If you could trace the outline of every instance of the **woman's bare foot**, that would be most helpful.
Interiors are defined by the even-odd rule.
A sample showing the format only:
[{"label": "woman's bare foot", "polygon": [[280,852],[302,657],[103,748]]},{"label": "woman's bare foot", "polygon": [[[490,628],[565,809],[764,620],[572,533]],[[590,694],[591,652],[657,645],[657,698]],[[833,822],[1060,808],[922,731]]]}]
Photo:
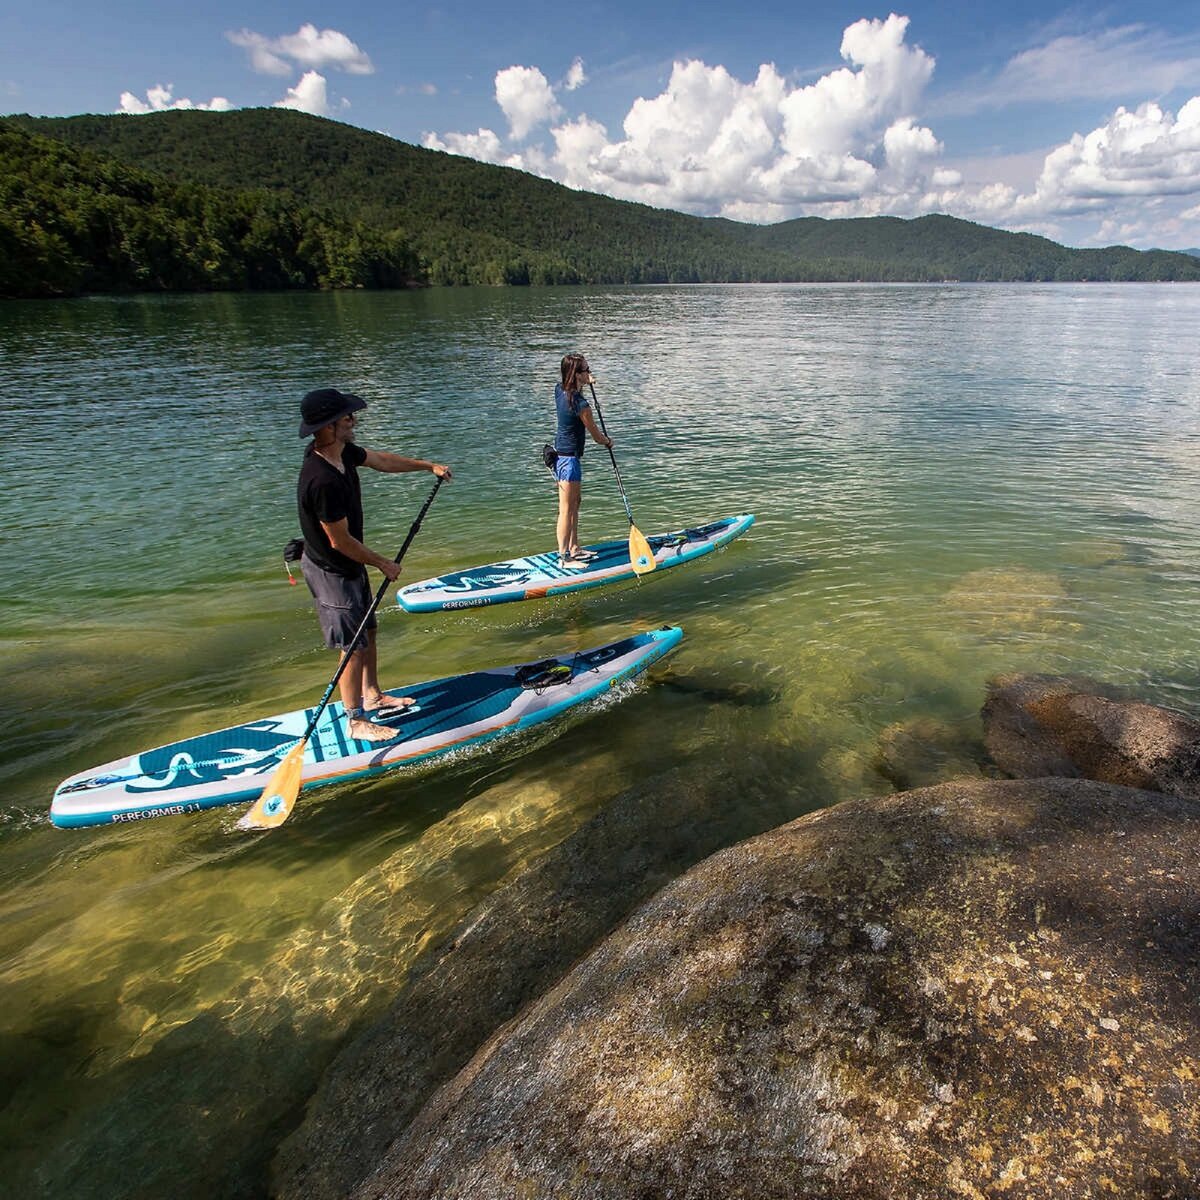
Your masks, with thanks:
[{"label": "woman's bare foot", "polygon": [[352,718],[348,724],[349,735],[356,740],[372,742],[383,742],[395,740],[400,735],[397,730],[384,725],[377,724],[364,718]]},{"label": "woman's bare foot", "polygon": [[416,703],[415,699],[409,696],[397,697],[381,692],[378,697],[370,701],[364,700],[364,711],[379,711],[389,709],[398,709],[408,707]]}]

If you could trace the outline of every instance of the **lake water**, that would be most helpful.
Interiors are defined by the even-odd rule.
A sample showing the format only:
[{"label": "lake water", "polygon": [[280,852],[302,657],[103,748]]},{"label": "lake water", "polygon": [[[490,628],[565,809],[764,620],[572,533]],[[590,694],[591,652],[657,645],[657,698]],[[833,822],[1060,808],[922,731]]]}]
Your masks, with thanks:
[{"label": "lake water", "polygon": [[[0,498],[0,711],[0,1172],[20,1196],[261,1195],[266,1162],[340,1043],[384,1009],[415,957],[496,888],[629,788],[730,770],[739,777],[738,837],[841,799],[983,769],[979,712],[989,677],[1011,671],[1080,672],[1200,715],[1200,374],[1195,353],[1200,289],[1184,285],[882,286],[828,285],[133,298],[0,305],[0,365],[8,456]],[[681,623],[682,649],[620,700],[529,739],[447,765],[304,795],[286,828],[263,837],[235,831],[236,809],[111,829],[55,831],[45,819],[51,792],[63,776],[131,751],[316,701],[336,663],[320,646],[304,588],[286,586],[281,547],[293,534],[299,396],[312,387],[336,385],[368,398],[360,442],[451,463],[457,479],[439,495],[406,562],[405,579],[553,546],[554,493],[537,451],[551,432],[552,386],[563,351],[588,353],[638,525],[647,534],[750,510],[759,518],[749,535],[701,563],[608,592],[436,617],[384,611],[379,637],[387,686],[594,645],[634,628]],[[428,490],[430,476],[365,474],[368,542],[394,553]],[[627,525],[606,457],[586,456],[583,539],[623,536]]]}]

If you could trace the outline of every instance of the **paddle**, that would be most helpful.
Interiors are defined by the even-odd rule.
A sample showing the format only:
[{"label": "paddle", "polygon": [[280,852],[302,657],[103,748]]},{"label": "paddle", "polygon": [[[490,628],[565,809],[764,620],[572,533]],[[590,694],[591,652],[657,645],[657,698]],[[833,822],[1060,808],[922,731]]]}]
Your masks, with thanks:
[{"label": "paddle", "polygon": [[[608,448],[615,476],[630,524],[629,549],[631,564],[636,574],[640,575],[652,572],[657,565],[653,552],[646,538],[636,526],[633,519],[631,510],[611,445]],[[602,432],[608,437],[606,427],[593,384],[589,383],[589,387]]]},{"label": "paddle", "polygon": [[[304,750],[350,659],[350,652],[344,652],[337,669],[299,742],[277,766],[258,800],[237,822],[237,828],[251,830],[275,828],[288,819],[300,791]],[[404,542],[394,561],[400,563],[417,533],[443,481],[440,475],[412,525]],[[390,581],[385,577],[376,592],[371,605],[350,642],[351,647],[355,646],[381,601]]]}]

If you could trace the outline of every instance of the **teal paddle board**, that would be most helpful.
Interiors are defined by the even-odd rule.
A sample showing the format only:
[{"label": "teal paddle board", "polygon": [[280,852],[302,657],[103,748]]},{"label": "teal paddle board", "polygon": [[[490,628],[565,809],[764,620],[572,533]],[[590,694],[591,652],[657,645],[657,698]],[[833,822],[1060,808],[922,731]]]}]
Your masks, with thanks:
[{"label": "teal paddle board", "polygon": [[[396,728],[395,741],[371,743],[350,738],[340,702],[329,703],[305,748],[301,786],[307,788],[381,773],[482,744],[551,719],[602,695],[674,649],[682,637],[681,628],[667,626],[584,651],[411,685],[390,694],[414,697],[414,706],[372,714],[372,721]],[[308,709],[258,720],[121,758],[68,778],[55,791],[49,815],[56,826],[71,827],[128,822],[166,815],[196,813],[212,807],[256,800],[280,761],[302,737],[314,710]]]},{"label": "teal paddle board", "polygon": [[[547,552],[458,571],[406,585],[396,593],[399,606],[410,613],[425,613],[533,599],[622,582],[635,577],[627,539],[602,542],[586,548],[596,556],[586,567],[568,569],[560,566],[558,552]],[[657,564],[653,574],[690,562],[717,549],[744,533],[754,522],[753,514],[727,518],[689,529],[651,536],[647,539]]]}]

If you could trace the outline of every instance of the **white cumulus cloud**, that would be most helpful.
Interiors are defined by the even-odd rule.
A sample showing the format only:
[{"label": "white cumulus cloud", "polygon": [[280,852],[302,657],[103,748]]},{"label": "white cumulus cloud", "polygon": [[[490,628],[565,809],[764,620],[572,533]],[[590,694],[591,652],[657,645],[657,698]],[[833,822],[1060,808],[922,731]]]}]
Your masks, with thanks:
[{"label": "white cumulus cloud", "polygon": [[316,69],[336,69],[347,73],[363,75],[374,73],[374,67],[368,55],[343,33],[330,29],[318,30],[314,24],[304,23],[295,33],[273,38],[247,29],[227,32],[226,37],[230,42],[249,51],[252,69],[263,74],[288,75],[297,67]]},{"label": "white cumulus cloud", "polygon": [[490,129],[480,128],[475,134],[447,133],[444,138],[432,133],[425,133],[422,144],[427,148],[442,151],[491,163],[502,163],[505,157],[500,137]]},{"label": "white cumulus cloud", "polygon": [[891,14],[885,21],[861,20],[846,28],[840,53],[852,66],[832,72],[812,85],[787,94],[780,105],[785,121],[784,148],[794,156],[846,153],[855,147],[871,143],[881,127],[913,112],[934,70],[934,61],[922,49],[904,44],[909,18]]},{"label": "white cumulus cloud", "polygon": [[296,110],[319,116],[329,116],[332,112],[327,93],[327,82],[324,76],[315,71],[307,71],[295,86],[287,89],[286,97],[274,103],[273,107]]},{"label": "white cumulus cloud", "polygon": [[1189,100],[1176,115],[1150,100],[1132,110],[1119,107],[1104,124],[1086,134],[1077,134],[1045,155],[1037,178],[1026,190],[1009,183],[966,184],[953,173],[932,172],[928,190],[916,200],[914,211],[942,211],[993,225],[1036,232],[1076,244],[1193,245],[1200,241],[1200,206],[1193,203],[1200,190],[1200,95]]},{"label": "white cumulus cloud", "polygon": [[174,109],[190,109],[216,111],[229,111],[234,107],[225,97],[215,97],[207,102],[195,103],[187,98],[174,98],[173,93],[174,84],[159,84],[147,89],[145,101],[129,91],[122,92],[120,98],[118,112],[130,114],[143,114]]},{"label": "white cumulus cloud", "polygon": [[[552,127],[553,153],[536,146],[508,155],[490,145],[488,161],[508,161],[577,187],[691,212],[769,221],[798,214],[807,205],[852,201],[872,193],[896,191],[942,151],[934,133],[918,125],[913,117],[934,68],[932,57],[905,42],[909,18],[893,14],[883,20],[861,20],[846,28],[840,50],[847,65],[804,87],[791,87],[773,64],[763,64],[752,83],[741,82],[724,67],[694,60],[676,62],[662,94],[635,99],[623,122],[623,138],[611,140],[604,126],[582,114]],[[557,97],[537,68],[513,67],[497,74],[497,100],[508,119],[513,142],[523,142],[538,126],[562,115]],[[452,148],[474,135],[429,135],[425,144]]]},{"label": "white cumulus cloud", "polygon": [[516,141],[522,141],[537,127],[561,115],[562,111],[555,97],[554,92],[545,76],[539,69],[521,66],[513,66],[498,72],[495,78],[495,95],[497,103],[508,121],[512,138]]},{"label": "white cumulus cloud", "polygon": [[555,147],[554,161],[565,174],[568,179],[575,175],[587,177],[588,165],[608,144],[607,131],[603,125],[586,117],[560,125],[552,130]]},{"label": "white cumulus cloud", "polygon": [[1200,95],[1185,103],[1176,117],[1151,100],[1130,111],[1120,107],[1105,125],[1084,136],[1077,135],[1047,156],[1036,190],[1046,205],[1064,205],[1114,197],[1180,195],[1200,192]]},{"label": "white cumulus cloud", "polygon": [[929,172],[931,165],[942,153],[943,145],[928,128],[917,126],[911,118],[904,117],[890,125],[882,137],[886,164],[895,171],[898,182],[905,183],[920,178]]},{"label": "white cumulus cloud", "polygon": [[582,59],[578,57],[573,60],[563,81],[563,88],[568,91],[574,91],[587,82],[587,78]]},{"label": "white cumulus cloud", "polygon": [[[742,82],[723,66],[692,60],[676,62],[662,92],[633,100],[617,137],[588,114],[568,115],[559,101],[585,78],[578,58],[556,91],[536,67],[514,66],[496,74],[496,99],[509,124],[509,141],[487,128],[472,134],[426,133],[425,145],[531,171],[580,189],[692,213],[765,223],[803,215],[842,217],[944,212],[998,226],[1035,231],[1083,245],[1119,238],[1142,244],[1200,245],[1200,96],[1172,113],[1156,100],[1117,109],[1102,125],[1044,153],[1011,156],[959,164],[943,162],[944,144],[922,116],[935,66],[932,56],[908,41],[909,19],[894,13],[882,20],[859,19],[845,29],[840,51],[845,64],[804,86],[793,86],[774,64],[762,64],[752,82]],[[988,104],[1041,94],[1108,95],[1122,55],[1131,53],[1139,81],[1172,86],[1198,61],[1186,44],[1168,48],[1161,37],[1134,25],[1081,39],[1057,38],[1012,60]],[[545,124],[549,141],[531,136]]]}]

